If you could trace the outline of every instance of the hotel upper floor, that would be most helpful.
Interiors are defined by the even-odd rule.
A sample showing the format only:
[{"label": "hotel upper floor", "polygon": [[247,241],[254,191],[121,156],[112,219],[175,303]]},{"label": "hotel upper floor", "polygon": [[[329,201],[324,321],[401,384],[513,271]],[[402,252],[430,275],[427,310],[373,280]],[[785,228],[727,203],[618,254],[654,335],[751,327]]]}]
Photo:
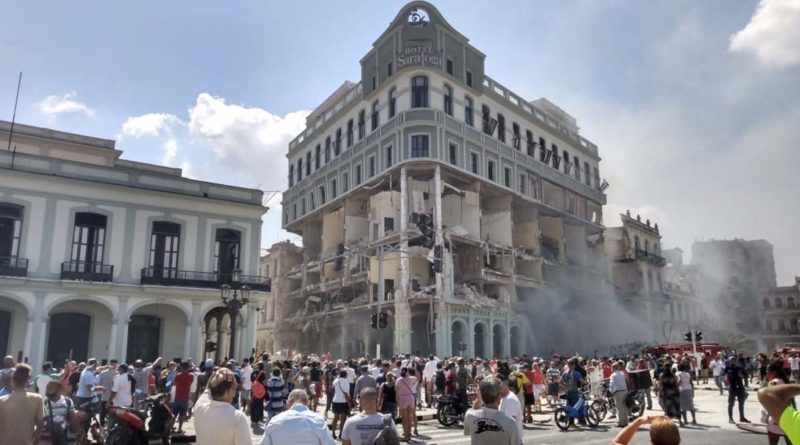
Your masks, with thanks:
[{"label": "hotel upper floor", "polygon": [[[232,280],[237,270],[240,282],[249,284],[254,290],[269,290],[268,279],[258,276],[261,217],[265,212],[261,191],[189,179],[178,169],[120,159],[122,152],[115,148],[115,141],[16,124],[11,141],[12,151],[0,150],[0,276],[32,279],[211,288]],[[0,140],[8,141],[11,123],[0,121]]]},{"label": "hotel upper floor", "polygon": [[484,74],[484,55],[468,43],[468,39],[450,26],[433,6],[426,2],[412,2],[404,7],[361,62],[362,80],[357,84],[346,82],[308,116],[306,130],[293,140],[289,145],[288,189],[284,196],[284,226],[390,169],[407,162],[437,162],[480,180],[492,182],[531,199],[545,201],[551,186],[599,206],[605,204],[597,146],[580,135],[576,119],[545,99],[529,102]]}]

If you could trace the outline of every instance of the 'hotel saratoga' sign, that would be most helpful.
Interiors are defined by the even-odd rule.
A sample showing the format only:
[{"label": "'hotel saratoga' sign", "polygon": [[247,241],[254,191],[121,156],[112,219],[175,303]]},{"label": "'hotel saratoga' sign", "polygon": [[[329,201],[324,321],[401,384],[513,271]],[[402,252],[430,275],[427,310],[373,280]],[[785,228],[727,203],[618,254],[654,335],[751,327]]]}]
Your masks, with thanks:
[{"label": "'hotel saratoga' sign", "polygon": [[409,65],[436,66],[442,66],[442,58],[440,54],[434,52],[432,43],[423,41],[412,41],[398,53],[397,63],[399,68]]}]

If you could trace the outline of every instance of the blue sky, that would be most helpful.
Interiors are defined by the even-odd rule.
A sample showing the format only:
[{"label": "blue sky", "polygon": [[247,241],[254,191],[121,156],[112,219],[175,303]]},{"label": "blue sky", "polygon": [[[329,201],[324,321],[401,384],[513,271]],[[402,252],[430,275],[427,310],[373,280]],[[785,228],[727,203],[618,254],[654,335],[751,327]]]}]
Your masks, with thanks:
[{"label": "blue sky", "polygon": [[[779,282],[787,285],[800,271],[800,237],[796,234],[800,212],[798,168],[800,161],[794,137],[800,122],[800,7],[795,0],[613,1],[567,0],[563,1],[434,2],[447,19],[487,56],[487,73],[525,98],[547,97],[577,117],[583,134],[601,147],[601,174],[611,182],[606,224],[616,223],[615,215],[628,208],[660,223],[665,246],[679,246],[689,253],[692,241],[715,238],[765,238],[774,244]],[[18,71],[25,71],[17,121],[117,140],[126,158],[181,167],[192,177],[272,190],[285,188],[286,142],[302,128],[304,114],[322,102],[344,80],[359,80],[359,60],[406,2],[393,1],[301,2],[228,1],[52,2],[0,0],[0,119],[10,120]],[[289,236],[279,230],[279,198],[269,203],[275,210],[265,218],[263,246]]]}]

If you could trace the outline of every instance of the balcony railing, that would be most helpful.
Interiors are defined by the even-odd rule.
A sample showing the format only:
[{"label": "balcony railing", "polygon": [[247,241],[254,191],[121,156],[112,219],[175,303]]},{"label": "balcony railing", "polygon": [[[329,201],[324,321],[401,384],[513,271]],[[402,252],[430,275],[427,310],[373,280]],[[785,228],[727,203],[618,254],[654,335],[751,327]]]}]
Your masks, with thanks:
[{"label": "balcony railing", "polygon": [[0,257],[0,276],[24,277],[27,275],[28,263],[28,259],[16,257]]},{"label": "balcony railing", "polygon": [[95,262],[73,261],[63,262],[61,268],[61,280],[73,280],[99,282],[111,282],[113,279],[114,266]]},{"label": "balcony railing", "polygon": [[240,275],[237,283],[232,283],[232,273],[203,272],[197,271],[188,271],[169,268],[148,267],[141,270],[141,285],[148,285],[181,286],[187,287],[208,288],[218,288],[224,284],[237,284],[242,286],[246,285],[255,291],[268,292],[271,290],[271,283],[269,278],[261,276]]},{"label": "balcony railing", "polygon": [[654,253],[639,249],[638,248],[635,252],[636,259],[645,260],[657,266],[665,266],[666,262],[665,258]]}]

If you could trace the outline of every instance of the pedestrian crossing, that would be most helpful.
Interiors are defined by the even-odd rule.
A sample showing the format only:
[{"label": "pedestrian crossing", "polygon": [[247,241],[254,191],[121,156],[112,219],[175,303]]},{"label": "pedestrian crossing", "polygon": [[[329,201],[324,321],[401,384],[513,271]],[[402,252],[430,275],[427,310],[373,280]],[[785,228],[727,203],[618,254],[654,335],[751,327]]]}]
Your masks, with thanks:
[{"label": "pedestrian crossing", "polygon": [[[442,427],[436,420],[421,422],[420,421],[418,431],[420,435],[413,437],[413,443],[428,445],[457,445],[470,443],[470,438],[464,435],[461,426],[449,428]],[[565,434],[570,434],[558,430],[552,422],[546,422],[526,424],[523,434],[523,443],[547,444],[548,439],[559,439],[563,440]],[[607,443],[610,438],[603,436],[598,443]],[[572,434],[579,434],[577,430]]]}]

